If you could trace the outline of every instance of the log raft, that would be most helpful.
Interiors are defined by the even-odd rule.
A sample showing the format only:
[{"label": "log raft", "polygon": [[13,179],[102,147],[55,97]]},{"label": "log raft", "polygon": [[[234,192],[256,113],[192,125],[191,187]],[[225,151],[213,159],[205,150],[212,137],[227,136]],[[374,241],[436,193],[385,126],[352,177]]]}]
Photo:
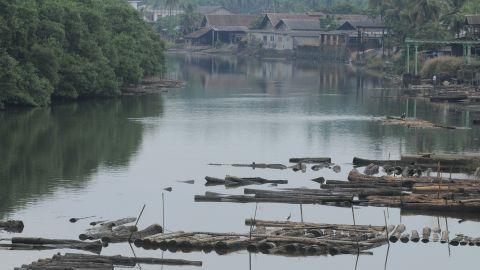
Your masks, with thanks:
[{"label": "log raft", "polygon": [[256,228],[249,234],[200,232],[178,232],[166,234],[159,234],[136,240],[134,245],[148,249],[157,249],[187,252],[195,250],[201,250],[208,253],[213,250],[221,255],[241,250],[247,250],[251,252],[260,252],[266,254],[297,256],[348,254],[362,253],[367,250],[387,244],[385,226],[330,224],[308,223],[258,220],[246,219],[245,225]]},{"label": "log raft", "polygon": [[58,254],[49,259],[41,259],[28,265],[23,265],[19,267],[14,270],[60,270],[58,269],[67,270],[87,269],[106,270],[113,270],[116,266],[123,267],[134,267],[138,264],[167,265],[188,266],[195,266],[199,267],[203,265],[201,261],[190,261],[178,259],[170,259],[148,258],[135,257],[113,256],[103,256],[79,254],[68,253],[64,255]]},{"label": "log raft", "polygon": [[93,253],[100,254],[102,248],[102,244],[100,241],[88,242],[84,242],[76,240],[58,239],[32,238],[26,237],[13,237],[11,240],[11,244],[1,244],[0,249],[15,250],[38,250],[61,249],[74,249],[88,251]]}]

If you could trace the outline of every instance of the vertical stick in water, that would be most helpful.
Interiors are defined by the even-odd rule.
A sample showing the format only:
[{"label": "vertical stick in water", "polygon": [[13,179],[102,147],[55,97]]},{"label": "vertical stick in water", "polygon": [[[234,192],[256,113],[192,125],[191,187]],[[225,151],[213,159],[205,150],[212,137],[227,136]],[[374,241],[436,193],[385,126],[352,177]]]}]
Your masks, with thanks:
[{"label": "vertical stick in water", "polygon": [[301,222],[304,223],[303,214],[303,209],[302,198],[302,194],[300,191],[300,210],[301,218]]},{"label": "vertical stick in water", "polygon": [[[447,240],[447,245],[448,249],[449,257],[451,256],[450,244],[449,237]],[[448,220],[445,216],[446,231],[449,231],[448,224]]]},{"label": "vertical stick in water", "polygon": [[[386,214],[384,209],[383,213],[384,213],[385,226],[386,240],[389,247],[390,245],[389,236],[387,219]],[[387,253],[388,255],[388,250]]]},{"label": "vertical stick in water", "polygon": [[258,203],[256,203],[255,208],[253,219],[253,221],[251,225],[250,226],[250,233],[249,237],[250,239],[252,238],[252,234],[253,228],[256,218],[258,206]]},{"label": "vertical stick in water", "polygon": [[165,204],[164,193],[162,193],[162,225],[164,233],[166,231],[165,224]]},{"label": "vertical stick in water", "polygon": [[355,216],[353,203],[351,207],[352,212],[353,222],[355,233],[356,243],[357,245],[358,255],[360,251],[359,249],[358,232],[357,230]]},{"label": "vertical stick in water", "polygon": [[[136,221],[135,226],[136,228],[138,224],[141,217],[146,206],[146,204],[144,204]],[[128,241],[129,243],[133,234],[133,232],[132,232],[129,237]]]}]

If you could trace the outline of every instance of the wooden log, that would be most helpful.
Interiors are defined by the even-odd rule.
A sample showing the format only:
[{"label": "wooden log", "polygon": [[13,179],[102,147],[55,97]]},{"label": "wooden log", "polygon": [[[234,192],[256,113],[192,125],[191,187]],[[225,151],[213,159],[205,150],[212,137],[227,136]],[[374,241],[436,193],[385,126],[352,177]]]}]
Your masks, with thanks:
[{"label": "wooden log", "polygon": [[415,243],[419,242],[420,240],[419,234],[418,234],[417,230],[412,230],[411,234],[411,238],[410,240]]},{"label": "wooden log", "polygon": [[479,167],[480,167],[480,156],[459,155],[439,154],[423,154],[419,155],[403,155],[401,158],[402,161],[409,162],[414,162],[420,164],[430,164],[436,166],[439,162],[442,166],[449,167],[460,167],[472,170],[472,171]]},{"label": "wooden log", "polygon": [[256,163],[252,163],[250,164],[232,164],[233,167],[247,167],[255,169],[278,169],[282,170],[287,169],[287,166],[286,166],[282,164],[272,164]]},{"label": "wooden log", "polygon": [[440,241],[442,244],[450,242],[449,241],[449,231],[444,230],[444,231],[441,232],[441,237]]},{"label": "wooden log", "polygon": [[465,246],[467,245],[469,241],[467,236],[463,236],[459,242],[459,243],[461,246]]},{"label": "wooden log", "polygon": [[136,218],[134,217],[128,217],[126,218],[122,218],[117,220],[109,221],[102,223],[99,224],[100,226],[110,228],[127,224],[132,223],[136,221]]},{"label": "wooden log", "polygon": [[148,258],[135,257],[113,256],[98,256],[81,254],[77,254],[67,253],[64,258],[72,259],[72,258],[89,261],[91,260],[102,259],[110,261],[115,265],[131,265],[132,263],[137,264],[141,263],[142,264],[165,265],[175,265],[198,266],[202,266],[202,261],[190,261],[178,259],[170,259]]},{"label": "wooden log", "polygon": [[290,158],[289,161],[291,163],[305,163],[309,164],[322,163],[331,163],[331,158],[325,157],[320,157],[316,158]]},{"label": "wooden log", "polygon": [[11,241],[13,245],[12,248],[16,248],[19,249],[23,248],[28,251],[30,245],[31,249],[63,249],[63,248],[84,250],[96,253],[100,253],[102,249],[102,244],[100,241],[90,242],[84,242],[76,240],[58,239],[31,238],[23,237],[14,237]]},{"label": "wooden log", "polygon": [[432,235],[432,241],[434,242],[438,242],[440,237],[439,234],[434,232]]},{"label": "wooden log", "polygon": [[428,227],[424,227],[422,231],[422,240],[420,240],[424,243],[428,243],[430,240],[431,229]]},{"label": "wooden log", "polygon": [[125,227],[121,230],[112,230],[112,234],[106,235],[101,238],[102,242],[107,243],[116,243],[125,242],[129,240],[134,242],[135,240],[162,233],[163,233],[163,228],[157,224],[153,224],[144,229],[140,231],[137,231],[135,226],[129,227],[131,226]]},{"label": "wooden log", "polygon": [[406,228],[404,224],[399,224],[392,233],[389,238],[390,241],[394,243],[398,241],[401,236],[401,235],[405,230]]},{"label": "wooden log", "polygon": [[16,220],[9,220],[5,221],[0,221],[0,231],[3,230],[9,232],[16,233],[20,233],[22,232],[24,228],[24,224],[22,221]]},{"label": "wooden log", "polygon": [[461,243],[459,242],[465,237],[462,235],[457,235],[455,238],[451,239],[449,243],[451,243],[449,244],[453,246],[457,246]]},{"label": "wooden log", "polygon": [[410,235],[407,233],[405,233],[401,235],[400,240],[402,243],[408,243],[410,238]]},{"label": "wooden log", "polygon": [[[355,225],[357,226],[346,224],[334,224],[312,223],[304,222],[282,221],[273,221],[254,219],[249,218],[245,220],[245,226],[258,226],[263,227],[282,228],[313,229],[323,229],[338,230],[349,231],[358,230],[382,232],[385,230],[385,226],[361,225]],[[326,231],[325,234],[329,234]]]}]

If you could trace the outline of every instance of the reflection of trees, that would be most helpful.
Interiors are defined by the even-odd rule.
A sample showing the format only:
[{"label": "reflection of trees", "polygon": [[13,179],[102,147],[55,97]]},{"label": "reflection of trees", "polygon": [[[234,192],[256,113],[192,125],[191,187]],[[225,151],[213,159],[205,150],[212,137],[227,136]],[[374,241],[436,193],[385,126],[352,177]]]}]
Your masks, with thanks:
[{"label": "reflection of trees", "polygon": [[15,112],[0,113],[0,152],[2,156],[0,166],[0,218],[4,214],[9,212],[10,208],[23,202],[53,192],[57,187],[78,188],[82,187],[86,184],[86,180],[100,166],[116,167],[128,164],[131,156],[138,148],[141,143],[143,130],[142,124],[131,121],[128,118],[137,118],[158,116],[162,114],[162,101],[160,96],[152,97],[133,97],[118,99],[100,100],[58,105],[46,108]]},{"label": "reflection of trees", "polygon": [[[189,83],[189,102],[192,97],[229,97],[233,94],[264,94],[270,97],[286,97],[294,95],[301,97],[292,102],[278,100],[264,101],[261,106],[256,103],[246,102],[231,109],[240,114],[257,113],[287,114],[271,131],[271,138],[294,122],[294,118],[304,114],[315,116],[309,121],[300,117],[296,120],[304,123],[306,135],[312,143],[316,141],[326,143],[335,141],[339,134],[348,134],[355,143],[367,144],[376,151],[371,155],[381,155],[388,158],[388,151],[394,149],[403,153],[411,153],[431,151],[451,152],[456,151],[461,152],[474,151],[480,148],[480,142],[473,140],[480,135],[478,130],[414,130],[406,127],[384,126],[372,118],[390,115],[399,116],[406,111],[411,116],[445,125],[465,126],[465,121],[461,121],[461,112],[419,100],[414,106],[413,99],[408,106],[403,98],[390,98],[399,94],[398,90],[387,89],[390,86],[384,84],[382,77],[377,77],[367,71],[347,65],[303,60],[259,60],[251,58],[198,55],[177,55],[178,70]],[[354,119],[363,115],[364,119]],[[321,115],[320,120],[314,120]],[[354,155],[361,153],[350,153]]]}]

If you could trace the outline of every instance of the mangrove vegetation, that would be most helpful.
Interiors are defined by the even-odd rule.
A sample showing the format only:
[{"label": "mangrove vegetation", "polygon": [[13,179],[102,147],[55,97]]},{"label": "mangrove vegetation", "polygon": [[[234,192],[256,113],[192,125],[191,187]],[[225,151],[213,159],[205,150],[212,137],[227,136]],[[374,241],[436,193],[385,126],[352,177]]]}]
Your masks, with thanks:
[{"label": "mangrove vegetation", "polygon": [[0,0],[0,95],[0,107],[10,104],[38,106],[48,105],[53,98],[72,99],[96,96],[114,96],[119,94],[121,85],[139,83],[143,77],[164,72],[164,44],[148,24],[144,22],[138,12],[129,6],[126,1],[112,0],[97,1],[91,0],[80,1],[68,0],[28,0],[16,1]]}]

